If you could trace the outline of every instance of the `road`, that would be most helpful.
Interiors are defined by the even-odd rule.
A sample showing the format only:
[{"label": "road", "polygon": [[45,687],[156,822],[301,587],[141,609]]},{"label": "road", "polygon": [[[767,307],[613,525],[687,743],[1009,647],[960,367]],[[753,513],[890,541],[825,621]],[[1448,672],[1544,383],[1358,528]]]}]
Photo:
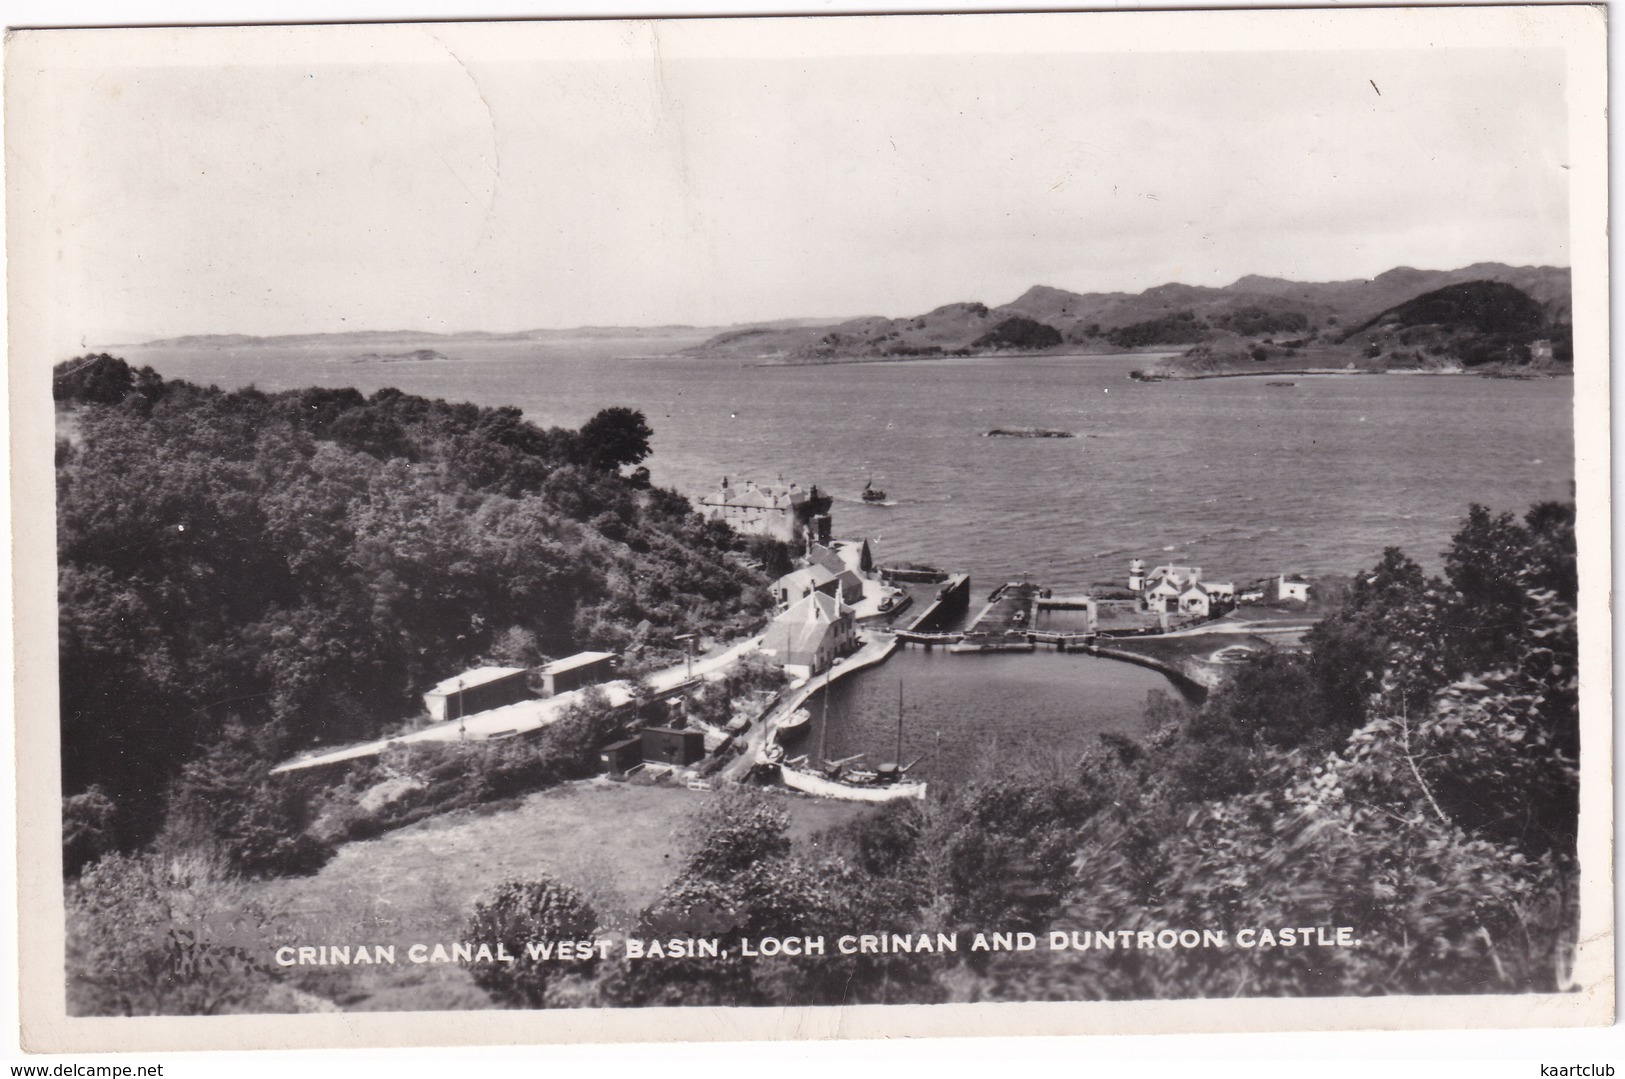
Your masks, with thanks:
[{"label": "road", "polygon": [[[530,700],[473,714],[394,737],[375,740],[285,762],[270,771],[275,774],[295,771],[379,755],[391,745],[434,742],[447,743],[480,741],[528,733],[557,721],[570,706],[578,702],[589,689],[581,689],[542,700]],[[613,706],[620,706],[632,700],[630,683],[612,682],[600,686]]]},{"label": "road", "polygon": [[[288,761],[272,769],[272,775],[376,756],[394,744],[474,742],[529,733],[557,721],[571,705],[576,704],[588,690],[582,689],[541,700],[529,700],[438,724],[398,736],[374,740]],[[703,677],[736,663],[743,655],[758,648],[762,639],[759,635],[736,644],[717,654],[696,659],[691,670],[687,663],[650,674],[645,680],[656,693],[669,693],[694,678]],[[632,701],[632,685],[626,681],[614,681],[599,686],[616,708]]]},{"label": "road", "polygon": [[718,654],[696,658],[691,667],[686,663],[647,676],[645,680],[656,693],[670,692],[693,678],[703,677],[737,663],[743,655],[758,648],[763,640],[763,636],[757,636],[738,643]]}]

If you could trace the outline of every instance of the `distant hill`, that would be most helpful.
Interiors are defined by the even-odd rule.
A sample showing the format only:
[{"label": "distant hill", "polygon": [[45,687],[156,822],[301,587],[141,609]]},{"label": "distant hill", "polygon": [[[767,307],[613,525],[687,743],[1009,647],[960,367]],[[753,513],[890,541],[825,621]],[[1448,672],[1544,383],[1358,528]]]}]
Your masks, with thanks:
[{"label": "distant hill", "polygon": [[1572,369],[1572,333],[1567,296],[1553,296],[1545,302],[1505,281],[1479,279],[1444,285],[1394,305],[1339,333],[1310,333],[1294,337],[1255,335],[1246,339],[1200,343],[1177,358],[1150,365],[1135,375],[1153,379],[1326,370],[1435,371],[1474,369],[1507,375],[1554,374]]},{"label": "distant hill", "polygon": [[706,332],[707,328],[676,325],[635,327],[614,327],[592,326],[563,329],[537,329],[513,332],[474,331],[451,333],[409,330],[387,331],[357,331],[260,336],[237,334],[191,335],[148,341],[134,347],[167,348],[207,348],[240,349],[268,347],[283,348],[324,348],[338,346],[371,347],[394,346],[411,352],[415,347],[434,346],[456,341],[515,342],[599,338],[656,338],[678,334]]},{"label": "distant hill", "polygon": [[1037,284],[1008,304],[990,308],[980,302],[958,302],[909,318],[864,317],[836,323],[758,325],[732,329],[690,349],[690,353],[789,363],[846,362],[856,360],[987,354],[1003,350],[1098,352],[1187,349],[1204,346],[1223,351],[1260,339],[1335,340],[1397,306],[1437,289],[1472,282],[1497,282],[1519,290],[1541,308],[1546,323],[1568,323],[1570,276],[1568,268],[1511,266],[1483,263],[1444,272],[1401,267],[1369,279],[1314,283],[1250,275],[1221,288],[1169,283],[1137,293],[1077,293]]},{"label": "distant hill", "polygon": [[339,333],[318,333],[263,336],[236,334],[202,334],[160,339],[143,343],[143,347],[201,348],[205,347],[220,348],[295,347],[340,344],[349,344],[359,346],[397,345],[442,342],[448,335],[422,331],[354,331]]},{"label": "distant hill", "polygon": [[1571,363],[1571,345],[1566,305],[1544,304],[1521,289],[1501,281],[1477,280],[1449,285],[1398,304],[1357,326],[1343,340],[1342,344],[1368,358],[1382,357],[1406,366],[1453,362],[1465,367],[1479,367],[1492,364],[1519,366]]},{"label": "distant hill", "polygon": [[1367,332],[1376,327],[1389,326],[1408,328],[1423,326],[1449,327],[1475,333],[1522,333],[1537,331],[1545,320],[1542,305],[1520,289],[1502,282],[1477,280],[1435,290],[1389,309],[1355,329],[1356,333]]},{"label": "distant hill", "polygon": [[754,343],[758,336],[767,339],[774,333],[803,334],[810,328],[828,327],[842,320],[826,318],[790,318],[770,322],[710,327],[669,324],[654,326],[593,326],[501,332],[474,331],[447,333],[412,330],[309,333],[262,336],[239,334],[201,334],[150,340],[137,344],[108,345],[103,348],[215,350],[249,351],[254,349],[309,350],[315,353],[334,352],[339,360],[356,357],[416,359],[418,351],[434,351],[455,357],[457,344],[535,344],[556,348],[583,341],[640,341],[639,350],[659,354],[674,354],[704,339],[720,340],[737,334]]},{"label": "distant hill", "polygon": [[[1539,307],[1544,325],[1565,328],[1570,321],[1570,270],[1481,263],[1453,270],[1392,269],[1373,278],[1315,283],[1249,275],[1221,288],[1168,283],[1139,292],[1077,293],[1045,285],[1034,285],[1011,302],[993,308],[979,301],[954,302],[912,317],[792,318],[723,327],[591,327],[449,334],[410,330],[256,336],[237,334],[196,335],[152,341],[139,348],[342,349],[348,354],[407,355],[428,349],[455,356],[454,342],[533,342],[557,346],[577,339],[638,339],[661,351],[770,363],[836,363],[862,360],[987,355],[1002,352],[1120,353],[1127,351],[1187,352],[1224,356],[1282,347],[1338,350],[1356,331],[1368,335],[1350,348],[1389,347],[1376,328],[1379,317],[1433,291],[1476,282],[1498,283],[1519,291]],[[1425,347],[1444,344],[1443,338],[1420,343]],[[1548,336],[1566,339],[1566,330]]]}]

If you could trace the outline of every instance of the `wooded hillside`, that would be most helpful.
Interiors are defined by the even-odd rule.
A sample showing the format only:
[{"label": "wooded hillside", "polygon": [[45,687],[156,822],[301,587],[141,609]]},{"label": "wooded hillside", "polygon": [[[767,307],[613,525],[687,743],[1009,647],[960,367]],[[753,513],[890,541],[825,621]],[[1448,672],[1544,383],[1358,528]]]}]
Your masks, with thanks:
[{"label": "wooded hillside", "polygon": [[675,652],[678,633],[722,636],[752,628],[768,605],[764,576],[751,565],[774,552],[752,549],[721,524],[706,522],[675,492],[650,487],[642,469],[651,434],[640,413],[609,407],[578,431],[538,429],[514,409],[445,403],[386,390],[223,391],[172,381],[104,354],[70,361],[56,370],[62,756],[65,795],[94,798],[83,808],[97,846],[127,847],[148,839],[161,825],[170,781],[235,723],[267,764],[304,746],[376,737],[422,709],[418,695],[443,678],[478,662],[527,665],[587,648],[623,652],[631,665]]}]

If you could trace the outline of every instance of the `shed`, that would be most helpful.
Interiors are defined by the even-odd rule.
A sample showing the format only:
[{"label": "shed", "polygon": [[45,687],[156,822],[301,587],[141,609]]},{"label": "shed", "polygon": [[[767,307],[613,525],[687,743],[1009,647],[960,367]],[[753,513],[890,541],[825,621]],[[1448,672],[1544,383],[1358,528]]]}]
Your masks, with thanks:
[{"label": "shed", "polygon": [[600,752],[600,761],[606,774],[613,775],[624,775],[640,766],[643,762],[642,738],[637,735],[613,743],[602,748]]},{"label": "shed", "polygon": [[615,653],[605,652],[582,652],[547,664],[538,671],[543,697],[553,697],[587,686],[597,684],[610,679],[614,672]]},{"label": "shed", "polygon": [[523,701],[532,696],[527,683],[527,668],[489,666],[471,669],[439,683],[424,695],[425,706],[434,720],[444,722]]},{"label": "shed", "polygon": [[661,727],[649,727],[641,732],[641,752],[644,761],[657,762],[683,767],[696,762],[705,756],[704,732],[696,729]]}]

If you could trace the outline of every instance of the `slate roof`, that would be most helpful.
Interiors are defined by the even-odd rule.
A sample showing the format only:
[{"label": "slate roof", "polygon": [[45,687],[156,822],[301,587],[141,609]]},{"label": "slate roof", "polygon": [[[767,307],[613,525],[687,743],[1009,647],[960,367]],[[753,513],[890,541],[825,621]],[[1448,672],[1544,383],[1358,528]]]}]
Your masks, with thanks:
[{"label": "slate roof", "polygon": [[773,651],[790,663],[814,653],[835,624],[849,608],[837,598],[824,593],[814,592],[791,606],[769,625],[761,646],[765,650]]},{"label": "slate roof", "polygon": [[467,670],[461,674],[444,680],[434,686],[429,692],[435,694],[450,694],[504,679],[513,675],[526,673],[526,668],[487,666]]}]

